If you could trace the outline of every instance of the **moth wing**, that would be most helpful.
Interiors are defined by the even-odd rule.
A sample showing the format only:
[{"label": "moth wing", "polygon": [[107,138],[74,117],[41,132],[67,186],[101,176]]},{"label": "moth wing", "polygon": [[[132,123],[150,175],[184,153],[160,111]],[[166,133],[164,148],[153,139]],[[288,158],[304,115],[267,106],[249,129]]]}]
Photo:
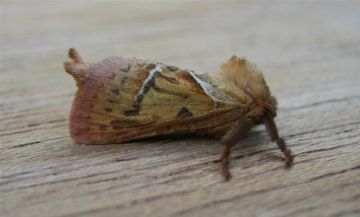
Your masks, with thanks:
[{"label": "moth wing", "polygon": [[78,90],[73,105],[70,120],[70,132],[73,139],[78,143],[97,144],[116,143],[159,135],[165,135],[193,131],[204,130],[233,122],[240,115],[236,108],[236,100],[218,90],[208,82],[201,79],[201,77],[188,70],[183,70],[176,67],[156,63],[143,59],[133,58],[111,57],[99,63],[88,66],[85,73],[87,77],[78,83]]}]

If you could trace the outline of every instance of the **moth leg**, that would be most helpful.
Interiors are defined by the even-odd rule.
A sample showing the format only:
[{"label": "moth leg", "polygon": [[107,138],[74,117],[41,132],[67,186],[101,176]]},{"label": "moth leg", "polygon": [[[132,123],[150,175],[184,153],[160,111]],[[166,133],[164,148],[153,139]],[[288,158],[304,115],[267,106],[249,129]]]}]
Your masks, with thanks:
[{"label": "moth leg", "polygon": [[287,147],[285,141],[280,136],[279,138],[278,130],[273,118],[270,114],[266,113],[264,116],[264,120],[268,135],[269,135],[272,141],[275,141],[280,150],[282,151],[285,157],[285,162],[287,167],[289,168],[293,165],[293,161],[294,157],[292,154],[291,150]]},{"label": "moth leg", "polygon": [[246,119],[242,119],[236,122],[233,125],[222,138],[222,142],[225,146],[225,147],[220,159],[222,162],[222,167],[223,175],[226,181],[230,180],[231,176],[231,174],[229,170],[230,157],[231,151],[232,146],[240,139],[240,137],[250,130],[255,123],[253,120]]}]

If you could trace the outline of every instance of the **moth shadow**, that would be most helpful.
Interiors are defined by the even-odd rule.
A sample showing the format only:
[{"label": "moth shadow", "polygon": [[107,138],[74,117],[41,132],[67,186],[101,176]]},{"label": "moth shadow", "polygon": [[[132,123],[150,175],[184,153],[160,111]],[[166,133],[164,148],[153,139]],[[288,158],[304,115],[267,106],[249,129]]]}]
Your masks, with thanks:
[{"label": "moth shadow", "polygon": [[[173,162],[190,160],[197,158],[206,157],[208,162],[214,164],[210,170],[217,170],[221,166],[220,161],[220,157],[223,151],[224,147],[219,138],[213,138],[205,136],[201,136],[193,133],[185,133],[187,134],[167,135],[162,135],[149,138],[134,140],[124,143],[100,145],[91,145],[71,144],[71,148],[68,149],[73,156],[84,159],[100,159],[112,162],[126,161],[128,159],[141,159],[145,156],[154,156],[158,155],[166,159],[166,161]],[[276,151],[264,147],[269,147],[275,148],[273,143],[268,139],[266,134],[261,130],[251,131],[239,140],[232,149],[232,160],[244,159],[241,163],[241,168],[254,167],[252,159],[247,163],[246,159],[254,155],[258,155],[266,161],[281,161],[285,160],[280,155],[280,151],[277,155]]]},{"label": "moth shadow", "polygon": [[165,143],[169,142],[180,142],[188,140],[213,140],[215,139],[204,136],[200,136],[194,133],[186,133],[182,134],[166,135],[160,135],[147,138],[138,139],[127,142],[129,144],[134,143],[153,142],[161,142]]},{"label": "moth shadow", "polygon": [[72,142],[68,142],[67,149],[71,154],[69,154],[83,159],[96,157],[97,158],[116,158],[120,160],[128,158],[141,158],[142,155],[150,156],[159,153],[165,157],[175,154],[180,155],[187,158],[193,156],[201,156],[206,153],[213,154],[220,154],[222,146],[220,141],[212,138],[200,136],[192,133],[185,133],[187,134],[167,135],[161,135],[148,138],[133,140],[123,143],[107,144],[97,145],[75,144]]},{"label": "moth shadow", "polygon": [[204,153],[213,154],[217,154],[221,152],[222,148],[221,142],[219,139],[206,136],[201,136],[194,133],[183,133],[185,134],[167,135],[161,135],[149,138],[144,139],[140,139],[128,142],[129,145],[133,144],[140,145],[138,144],[146,145],[147,148],[151,149],[151,147],[158,147],[166,149],[170,149],[169,154],[174,152],[183,153],[193,155],[201,155]]}]

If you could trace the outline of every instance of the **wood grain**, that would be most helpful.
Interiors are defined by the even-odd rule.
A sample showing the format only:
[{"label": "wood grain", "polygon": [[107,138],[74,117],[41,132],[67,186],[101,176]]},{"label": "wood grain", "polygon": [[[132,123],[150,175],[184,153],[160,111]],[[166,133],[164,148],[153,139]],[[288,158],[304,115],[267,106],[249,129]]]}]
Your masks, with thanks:
[{"label": "wood grain", "polygon": [[[33,2],[1,1],[0,166],[0,216],[218,216],[360,216],[360,210],[360,71],[360,2],[343,1],[295,3],[282,1],[272,2],[230,2],[222,3],[215,1],[181,2],[89,2],[83,1],[67,2],[53,1]],[[284,169],[281,152],[269,140],[263,127],[258,127],[236,145],[232,154],[233,179],[229,182],[223,182],[217,161],[222,149],[218,141],[191,137],[156,139],[117,145],[90,146],[73,144],[68,133],[68,114],[76,87],[71,77],[64,72],[62,64],[66,59],[67,48],[75,46],[87,61],[95,62],[112,55],[143,56],[181,67],[216,73],[220,64],[234,54],[245,56],[263,69],[269,85],[278,98],[280,108],[277,120],[280,132],[296,155],[294,167],[290,170]]]}]

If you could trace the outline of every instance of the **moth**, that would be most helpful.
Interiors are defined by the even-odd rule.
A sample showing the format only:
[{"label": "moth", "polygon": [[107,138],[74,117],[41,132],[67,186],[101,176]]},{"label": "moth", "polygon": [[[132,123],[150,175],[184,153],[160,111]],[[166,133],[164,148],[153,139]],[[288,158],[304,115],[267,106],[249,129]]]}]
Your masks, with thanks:
[{"label": "moth", "polygon": [[98,63],[92,64],[86,63],[75,49],[71,48],[69,52],[70,61],[64,63],[65,71],[75,78],[78,89],[72,107],[70,118],[70,135],[76,143],[95,144],[122,143],[128,141],[163,135],[171,135],[191,133],[219,138],[224,145],[224,150],[221,155],[222,167],[223,174],[226,180],[230,180],[229,163],[231,148],[239,139],[255,125],[264,124],[268,134],[284,154],[287,167],[291,167],[294,157],[282,138],[280,138],[274,119],[276,117],[277,103],[275,98],[271,93],[260,70],[256,66],[245,59],[233,56],[225,63],[221,65],[221,72],[216,75],[198,74],[190,70],[177,67],[142,58],[109,57]]}]

